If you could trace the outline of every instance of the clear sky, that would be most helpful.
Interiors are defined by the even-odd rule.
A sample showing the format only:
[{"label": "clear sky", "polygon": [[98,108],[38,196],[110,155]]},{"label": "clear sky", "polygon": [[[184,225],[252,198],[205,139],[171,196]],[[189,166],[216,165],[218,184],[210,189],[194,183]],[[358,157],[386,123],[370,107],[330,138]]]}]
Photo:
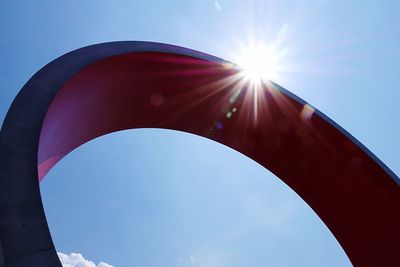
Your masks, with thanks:
[{"label": "clear sky", "polygon": [[[42,197],[55,245],[67,267],[89,266],[146,267],[166,266],[170,267],[345,266],[351,265],[339,244],[314,212],[289,188],[276,177],[251,160],[221,145],[193,135],[163,130],[148,129],[119,132],[99,138],[73,151],[52,170],[41,184]],[[273,80],[306,100],[341,125],[365,145],[396,173],[400,175],[400,107],[398,103],[400,99],[400,28],[400,1],[331,0],[312,1],[210,0],[193,1],[183,0],[112,1],[94,0],[67,1],[35,0],[2,0],[0,4],[0,121],[2,121],[13,99],[26,81],[37,71],[51,60],[69,51],[91,44],[119,40],[145,40],[176,44],[209,53],[235,62],[237,53],[251,41],[276,46],[281,53],[281,70]]]}]

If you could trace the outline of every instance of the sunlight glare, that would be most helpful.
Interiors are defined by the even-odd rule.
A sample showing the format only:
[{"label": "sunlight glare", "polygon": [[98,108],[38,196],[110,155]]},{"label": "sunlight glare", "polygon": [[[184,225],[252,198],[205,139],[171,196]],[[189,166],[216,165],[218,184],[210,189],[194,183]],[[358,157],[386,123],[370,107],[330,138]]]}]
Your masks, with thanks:
[{"label": "sunlight glare", "polygon": [[279,70],[278,54],[272,47],[268,47],[261,44],[253,44],[248,47],[244,49],[238,59],[238,63],[239,67],[242,71],[244,77],[253,83],[257,83],[263,80],[276,78],[277,73]]}]

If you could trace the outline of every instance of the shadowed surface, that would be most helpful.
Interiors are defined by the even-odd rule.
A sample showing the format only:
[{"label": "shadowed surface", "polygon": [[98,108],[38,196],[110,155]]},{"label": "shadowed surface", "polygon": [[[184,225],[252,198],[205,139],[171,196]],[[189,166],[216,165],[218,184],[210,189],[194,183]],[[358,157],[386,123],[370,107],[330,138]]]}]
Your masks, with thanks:
[{"label": "shadowed surface", "polygon": [[[28,137],[26,141],[33,147],[26,155],[26,160],[31,168],[25,172],[31,189],[37,187],[36,164],[38,165],[40,179],[64,156],[78,146],[96,137],[119,130],[134,128],[159,128],[172,129],[196,134],[224,144],[255,160],[279,177],[302,197],[324,221],[343,247],[353,264],[363,266],[396,266],[400,261],[396,248],[400,235],[396,226],[400,221],[400,211],[398,207],[400,192],[394,176],[364,148],[342,130],[313,108],[273,83],[267,83],[256,90],[240,76],[237,70],[220,60],[185,49],[154,44],[150,44],[155,51],[139,50],[147,43],[132,43],[135,53],[129,53],[128,43],[119,43],[125,49],[120,55],[99,57],[97,61],[84,67],[76,69],[77,73],[56,86],[49,83],[49,94],[44,90],[34,97],[40,99],[41,93],[47,99],[34,129],[35,133],[33,141]],[[52,249],[43,212],[26,219],[30,223],[35,217],[42,218],[42,224],[39,228]],[[6,258],[18,258],[21,243],[5,249]],[[0,229],[8,242],[22,233],[18,232],[8,233],[3,222]],[[2,140],[13,139],[6,123],[2,130]],[[105,52],[112,47],[118,52],[118,44],[103,44]],[[35,196],[38,202],[30,204],[41,208],[40,197],[37,191]],[[11,153],[21,156],[15,147],[9,147]],[[10,161],[2,150],[2,157],[19,166],[21,162]],[[21,240],[33,234],[31,228]],[[31,224],[21,223],[19,227],[25,228]],[[12,120],[12,114],[8,113],[7,120]],[[18,128],[22,137],[31,131],[24,133]],[[72,60],[77,56],[66,56]],[[12,224],[9,220],[7,226]]]},{"label": "shadowed surface", "polygon": [[4,258],[2,249],[1,240],[0,241],[0,267],[3,267],[4,262]]}]

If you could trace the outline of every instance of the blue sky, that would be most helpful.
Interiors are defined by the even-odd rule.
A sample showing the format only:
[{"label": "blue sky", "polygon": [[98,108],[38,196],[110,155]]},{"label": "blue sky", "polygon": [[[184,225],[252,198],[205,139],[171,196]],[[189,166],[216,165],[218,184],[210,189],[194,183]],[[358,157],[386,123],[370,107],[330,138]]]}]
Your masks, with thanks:
[{"label": "blue sky", "polygon": [[[349,261],[337,242],[313,211],[288,187],[258,164],[223,146],[199,137],[177,132],[147,129],[121,132],[99,138],[77,149],[60,162],[47,176],[41,185],[43,201],[57,250],[65,254],[71,266],[81,260],[74,252],[97,264],[102,261],[117,267],[188,266],[214,267],[236,266],[349,266]],[[0,121],[2,121],[13,99],[25,82],[37,71],[51,60],[67,52],[90,44],[119,40],[145,40],[176,44],[209,53],[235,62],[238,51],[251,41],[262,42],[267,45],[279,43],[279,49],[285,52],[281,59],[283,68],[274,81],[306,100],[341,125],[371,150],[399,176],[400,172],[400,119],[399,115],[400,33],[400,3],[396,1],[263,1],[259,0],[179,1],[113,1],[85,0],[81,1],[5,0],[0,3],[0,24],[2,36],[0,43]],[[88,261],[82,266],[96,266]]]}]

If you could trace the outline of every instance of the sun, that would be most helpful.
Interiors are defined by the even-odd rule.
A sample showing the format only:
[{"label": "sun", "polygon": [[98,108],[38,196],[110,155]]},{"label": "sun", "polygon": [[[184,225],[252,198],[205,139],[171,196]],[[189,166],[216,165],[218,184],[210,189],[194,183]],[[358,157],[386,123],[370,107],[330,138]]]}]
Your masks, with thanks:
[{"label": "sun", "polygon": [[238,58],[238,65],[241,71],[244,78],[254,83],[258,83],[265,80],[275,79],[280,68],[279,61],[279,57],[277,52],[272,47],[268,47],[262,44],[252,44],[242,50]]}]

